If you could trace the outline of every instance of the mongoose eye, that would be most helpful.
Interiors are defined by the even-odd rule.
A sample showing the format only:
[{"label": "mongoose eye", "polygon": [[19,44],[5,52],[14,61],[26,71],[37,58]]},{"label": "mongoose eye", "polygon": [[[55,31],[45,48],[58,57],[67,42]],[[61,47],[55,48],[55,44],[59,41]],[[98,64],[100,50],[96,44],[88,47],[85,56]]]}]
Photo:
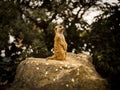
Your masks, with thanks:
[{"label": "mongoose eye", "polygon": [[55,28],[55,32],[57,29],[58,28]]},{"label": "mongoose eye", "polygon": [[62,28],[62,26],[59,26],[59,28]]}]

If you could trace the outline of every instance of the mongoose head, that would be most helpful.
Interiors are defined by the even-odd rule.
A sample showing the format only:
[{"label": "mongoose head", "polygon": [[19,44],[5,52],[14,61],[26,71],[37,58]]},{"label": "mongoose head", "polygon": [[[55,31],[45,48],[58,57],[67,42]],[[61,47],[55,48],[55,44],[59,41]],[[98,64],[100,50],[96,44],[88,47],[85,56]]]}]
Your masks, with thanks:
[{"label": "mongoose head", "polygon": [[56,26],[55,27],[55,32],[62,33],[64,32],[64,27],[62,25],[58,25]]}]

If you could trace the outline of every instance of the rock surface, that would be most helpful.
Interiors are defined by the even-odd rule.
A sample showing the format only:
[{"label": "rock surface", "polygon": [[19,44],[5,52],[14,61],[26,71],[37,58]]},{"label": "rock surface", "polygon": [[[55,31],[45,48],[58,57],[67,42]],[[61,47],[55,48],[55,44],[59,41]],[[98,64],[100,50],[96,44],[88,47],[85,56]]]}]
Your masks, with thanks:
[{"label": "rock surface", "polygon": [[67,56],[67,60],[65,61],[47,60],[40,58],[28,58],[20,63],[17,69],[16,74],[15,80],[12,87],[8,90],[109,90],[108,87],[107,81],[105,79],[101,78],[99,74],[96,71],[94,67],[90,61],[92,60],[90,56],[83,54],[76,54],[68,53]]}]

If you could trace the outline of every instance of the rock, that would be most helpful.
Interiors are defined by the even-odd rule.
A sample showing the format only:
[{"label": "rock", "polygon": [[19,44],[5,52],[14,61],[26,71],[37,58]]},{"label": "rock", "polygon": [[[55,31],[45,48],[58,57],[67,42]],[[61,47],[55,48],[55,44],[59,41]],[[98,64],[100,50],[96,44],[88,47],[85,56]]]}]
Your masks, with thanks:
[{"label": "rock", "polygon": [[92,60],[90,56],[83,54],[76,54],[68,53],[67,56],[67,60],[65,61],[50,60],[46,60],[42,58],[28,58],[20,63],[17,69],[15,79],[12,86],[9,90],[109,90],[107,81],[100,76],[96,71],[94,67],[91,62],[91,60]]}]

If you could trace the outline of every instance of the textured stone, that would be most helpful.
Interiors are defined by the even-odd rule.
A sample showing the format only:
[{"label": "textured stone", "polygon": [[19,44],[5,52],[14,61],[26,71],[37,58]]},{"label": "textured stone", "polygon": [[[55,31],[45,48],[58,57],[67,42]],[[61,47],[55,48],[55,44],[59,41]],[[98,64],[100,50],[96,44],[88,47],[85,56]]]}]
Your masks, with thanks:
[{"label": "textured stone", "polygon": [[17,69],[16,74],[15,80],[12,87],[8,90],[109,90],[108,86],[107,81],[100,76],[96,71],[94,67],[91,62],[92,60],[93,59],[89,56],[84,54],[76,54],[68,53],[67,56],[67,60],[65,61],[50,60],[46,60],[42,58],[28,58],[20,63]]}]

